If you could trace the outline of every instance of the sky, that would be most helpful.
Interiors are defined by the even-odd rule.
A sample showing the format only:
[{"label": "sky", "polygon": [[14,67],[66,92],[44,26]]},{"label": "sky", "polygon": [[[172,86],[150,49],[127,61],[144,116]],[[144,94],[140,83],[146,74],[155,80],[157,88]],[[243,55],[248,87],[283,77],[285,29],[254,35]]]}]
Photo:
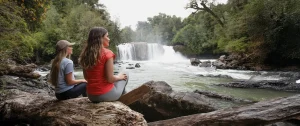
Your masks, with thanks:
[{"label": "sky", "polygon": [[[191,9],[185,9],[185,7],[189,2],[189,0],[99,0],[99,3],[104,4],[111,17],[111,20],[120,22],[120,27],[123,28],[126,26],[131,26],[131,28],[135,30],[136,29],[136,25],[138,21],[147,21],[147,17],[152,17],[157,15],[160,13],[162,13],[173,16],[174,15],[183,19],[189,15],[194,11]],[[217,3],[225,3],[228,1],[226,0],[216,0]]]}]

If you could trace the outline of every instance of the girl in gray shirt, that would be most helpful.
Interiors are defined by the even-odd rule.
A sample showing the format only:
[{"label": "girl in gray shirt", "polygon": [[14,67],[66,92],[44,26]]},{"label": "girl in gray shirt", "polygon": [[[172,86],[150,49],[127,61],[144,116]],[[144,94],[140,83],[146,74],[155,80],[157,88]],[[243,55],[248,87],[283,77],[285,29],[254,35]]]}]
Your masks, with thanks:
[{"label": "girl in gray shirt", "polygon": [[85,97],[87,96],[86,93],[86,86],[87,80],[83,79],[76,80],[74,76],[74,70],[73,61],[67,58],[68,56],[69,58],[72,53],[72,46],[75,43],[71,43],[65,40],[61,40],[57,42],[56,47],[56,56],[53,61],[52,63],[52,67],[50,73],[50,81],[55,87],[55,94],[57,98],[57,99],[62,100],[70,99],[71,98],[75,98],[81,95]]}]

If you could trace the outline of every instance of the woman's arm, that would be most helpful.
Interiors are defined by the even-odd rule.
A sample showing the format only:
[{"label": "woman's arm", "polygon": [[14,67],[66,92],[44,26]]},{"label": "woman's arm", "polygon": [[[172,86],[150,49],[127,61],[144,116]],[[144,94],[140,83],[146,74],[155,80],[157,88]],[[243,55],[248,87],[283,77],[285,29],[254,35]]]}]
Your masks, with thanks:
[{"label": "woman's arm", "polygon": [[72,73],[74,72],[71,72],[65,75],[66,84],[67,83],[69,85],[73,85],[84,82],[87,82],[85,79],[73,80]]},{"label": "woman's arm", "polygon": [[105,70],[106,78],[109,83],[111,83],[121,80],[125,80],[127,79],[127,75],[125,74],[114,75],[113,72],[113,58],[110,58],[110,60],[109,58],[105,64]]}]

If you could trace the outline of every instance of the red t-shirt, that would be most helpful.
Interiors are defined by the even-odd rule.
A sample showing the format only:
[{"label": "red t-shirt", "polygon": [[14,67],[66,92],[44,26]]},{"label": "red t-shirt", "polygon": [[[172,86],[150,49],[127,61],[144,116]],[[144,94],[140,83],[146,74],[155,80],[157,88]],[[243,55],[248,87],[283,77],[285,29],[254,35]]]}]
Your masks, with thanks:
[{"label": "red t-shirt", "polygon": [[113,83],[109,83],[106,79],[105,70],[105,64],[109,58],[115,58],[115,55],[111,50],[104,48],[103,47],[99,61],[95,66],[89,69],[85,70],[86,74],[86,79],[88,83],[87,86],[87,93],[93,95],[99,95],[104,94],[108,92],[112,89],[114,85]]}]

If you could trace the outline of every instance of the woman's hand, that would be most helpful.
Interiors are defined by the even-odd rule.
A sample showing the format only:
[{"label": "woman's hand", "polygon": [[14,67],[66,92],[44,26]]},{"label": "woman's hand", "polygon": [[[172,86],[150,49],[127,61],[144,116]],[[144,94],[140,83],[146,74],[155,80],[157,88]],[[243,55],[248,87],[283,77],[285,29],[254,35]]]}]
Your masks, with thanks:
[{"label": "woman's hand", "polygon": [[82,83],[86,83],[88,82],[84,79],[83,79],[78,80]]},{"label": "woman's hand", "polygon": [[66,81],[68,85],[75,85],[79,83],[83,83],[83,82],[87,83],[88,82],[84,79],[73,80],[72,72],[70,72],[70,73],[65,75],[65,81]]},{"label": "woman's hand", "polygon": [[127,75],[123,73],[119,73],[118,76],[120,79],[121,80],[127,80]]}]

